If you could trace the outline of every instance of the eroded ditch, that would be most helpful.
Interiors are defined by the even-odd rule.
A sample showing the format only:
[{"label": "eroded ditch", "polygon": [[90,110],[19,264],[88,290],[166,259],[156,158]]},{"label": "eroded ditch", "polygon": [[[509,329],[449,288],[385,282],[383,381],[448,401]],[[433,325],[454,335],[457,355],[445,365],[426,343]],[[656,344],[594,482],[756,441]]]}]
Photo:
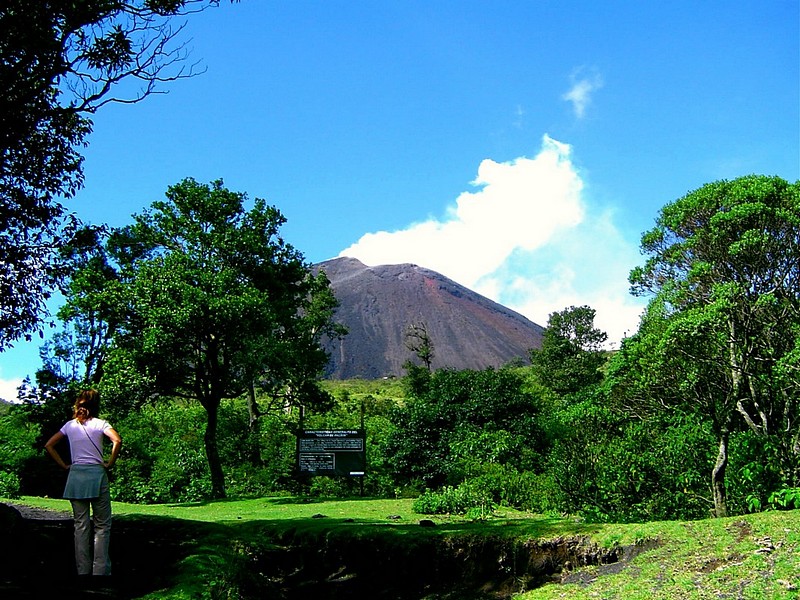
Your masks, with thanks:
[{"label": "eroded ditch", "polygon": [[[549,540],[520,540],[501,535],[410,533],[416,525],[409,524],[399,533],[341,528],[320,533],[290,530],[275,535],[266,526],[264,535],[237,536],[235,531],[224,551],[237,557],[223,576],[239,598],[280,600],[364,598],[379,600],[437,600],[504,599],[522,591],[564,580],[580,581],[581,568],[590,565],[617,570],[637,553],[654,545],[646,544],[628,547],[600,548],[585,537],[568,537]],[[116,519],[112,549],[114,561],[113,588],[94,592],[94,597],[133,598],[168,587],[186,557],[197,553],[198,524],[173,520],[132,517]],[[1,521],[5,567],[0,574],[0,591],[4,597],[33,598],[57,590],[61,598],[80,597],[78,589],[70,596],[71,549],[71,521],[67,518],[42,520],[14,518]],[[223,527],[216,533],[226,535]]]},{"label": "eroded ditch", "polygon": [[546,584],[560,582],[567,572],[591,565],[620,564],[636,552],[630,548],[601,549],[584,537],[561,538],[547,541],[517,540],[495,535],[434,536],[400,546],[394,543],[382,545],[373,539],[333,540],[321,539],[300,544],[284,544],[258,557],[255,563],[262,572],[271,572],[271,581],[286,600],[299,600],[303,598],[450,599],[510,598],[514,594]]}]

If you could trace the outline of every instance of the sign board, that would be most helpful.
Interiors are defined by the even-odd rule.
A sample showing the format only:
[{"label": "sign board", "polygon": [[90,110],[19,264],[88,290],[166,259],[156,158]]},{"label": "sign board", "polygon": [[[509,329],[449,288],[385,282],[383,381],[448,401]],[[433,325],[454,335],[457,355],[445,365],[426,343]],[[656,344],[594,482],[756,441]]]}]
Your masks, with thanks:
[{"label": "sign board", "polygon": [[355,430],[302,430],[298,437],[297,444],[297,463],[299,472],[314,475],[330,475],[363,476],[366,468],[366,435],[363,429]]}]

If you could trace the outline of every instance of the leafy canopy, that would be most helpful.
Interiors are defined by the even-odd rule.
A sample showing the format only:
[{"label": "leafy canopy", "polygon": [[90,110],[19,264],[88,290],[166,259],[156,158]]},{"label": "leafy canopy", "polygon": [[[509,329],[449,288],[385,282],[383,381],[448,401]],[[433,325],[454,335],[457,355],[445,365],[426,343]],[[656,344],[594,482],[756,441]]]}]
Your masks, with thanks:
[{"label": "leafy canopy", "polygon": [[541,381],[551,389],[559,393],[573,393],[600,382],[602,375],[599,370],[605,361],[605,354],[602,348],[607,339],[607,334],[594,326],[595,310],[588,306],[571,306],[561,311],[552,313],[549,317],[547,326],[543,335],[541,348],[531,350],[531,362]]},{"label": "leafy canopy", "polygon": [[791,184],[777,177],[751,176],[708,184],[663,207],[654,228],[642,236],[642,251],[649,257],[644,265],[633,270],[630,276],[633,293],[654,295],[638,334],[625,342],[612,370],[616,384],[626,389],[622,395],[631,410],[659,405],[695,413],[711,423],[717,437],[718,455],[711,477],[717,516],[725,515],[724,475],[728,462],[728,443],[731,430],[741,424],[759,436],[773,438],[780,448],[788,483],[797,480],[797,451],[800,433],[796,417],[798,413],[797,349],[800,326],[800,184]]},{"label": "leafy canopy", "polygon": [[321,337],[341,334],[331,317],[337,304],[324,274],[314,275],[300,252],[284,241],[279,232],[286,219],[277,209],[256,198],[249,211],[247,195],[227,190],[220,179],[205,185],[188,178],[168,189],[164,200],[152,203],[151,209],[134,216],[134,224],[112,232],[104,248],[87,234],[87,244],[73,253],[74,270],[62,316],[73,324],[74,347],[86,361],[86,374],[99,381],[105,396],[118,406],[173,396],[199,401],[209,418],[204,437],[214,496],[225,495],[216,437],[218,412],[222,399],[237,397],[257,386],[287,402],[312,404],[326,398],[315,384],[328,358],[320,343]]},{"label": "leafy canopy", "polygon": [[194,75],[194,67],[185,63],[189,55],[179,37],[182,26],[172,26],[174,17],[218,4],[218,0],[78,0],[69,2],[46,0],[5,0],[0,7],[0,111],[0,313],[0,352],[22,336],[30,339],[46,309],[45,305],[63,273],[58,264],[58,251],[71,237],[77,225],[74,216],[67,216],[60,200],[74,195],[83,185],[82,151],[92,127],[90,115],[109,102],[134,103],[162,90],[162,84]]}]

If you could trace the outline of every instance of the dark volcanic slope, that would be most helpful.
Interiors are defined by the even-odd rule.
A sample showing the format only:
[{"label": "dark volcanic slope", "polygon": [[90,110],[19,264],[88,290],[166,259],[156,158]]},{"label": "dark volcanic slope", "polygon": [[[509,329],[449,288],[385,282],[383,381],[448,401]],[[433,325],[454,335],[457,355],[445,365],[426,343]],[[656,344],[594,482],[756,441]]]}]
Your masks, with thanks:
[{"label": "dark volcanic slope", "polygon": [[345,339],[330,344],[331,360],[326,376],[334,379],[363,378],[367,379],[403,374],[402,364],[415,356],[405,347],[404,333],[409,324],[425,323],[435,349],[434,368],[475,369],[501,366],[519,357],[527,362],[528,349],[540,346],[543,328],[519,314],[472,291],[433,271],[410,264],[369,267],[354,258],[338,258],[315,265],[325,272],[340,303],[336,320],[346,326],[349,332]]}]

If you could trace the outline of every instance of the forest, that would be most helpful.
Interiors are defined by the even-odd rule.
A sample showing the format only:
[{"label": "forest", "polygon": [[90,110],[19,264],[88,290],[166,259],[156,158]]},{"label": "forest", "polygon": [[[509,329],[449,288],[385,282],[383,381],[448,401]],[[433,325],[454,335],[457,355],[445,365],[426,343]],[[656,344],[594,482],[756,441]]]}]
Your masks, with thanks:
[{"label": "forest", "polygon": [[[280,239],[281,212],[257,199],[246,211],[247,196],[226,190],[221,181],[204,184],[185,179],[124,229],[86,228],[62,254],[68,277],[58,333],[42,347],[43,367],[20,391],[20,403],[7,406],[0,420],[0,496],[59,495],[64,482],[42,450],[43,441],[69,417],[76,392],[90,386],[101,390],[104,414],[124,437],[123,454],[112,472],[112,497],[135,503],[185,502],[211,498],[298,495],[325,497],[413,497],[416,512],[462,514],[483,519],[500,505],[537,513],[579,515],[587,520],[625,522],[700,518],[800,507],[798,403],[800,399],[800,187],[774,177],[748,176],[708,184],[665,206],[642,240],[643,264],[630,273],[632,292],[650,298],[638,331],[610,352],[590,306],[571,306],[550,314],[541,347],[516,364],[481,371],[429,370],[435,340],[416,336],[403,379],[324,381],[318,378],[327,358],[320,344],[322,337],[347,335],[334,322],[336,304],[323,275],[313,276],[301,253]],[[362,417],[367,434],[367,470],[363,478],[306,477],[296,471],[295,452],[301,406],[306,429],[359,428]]]}]

